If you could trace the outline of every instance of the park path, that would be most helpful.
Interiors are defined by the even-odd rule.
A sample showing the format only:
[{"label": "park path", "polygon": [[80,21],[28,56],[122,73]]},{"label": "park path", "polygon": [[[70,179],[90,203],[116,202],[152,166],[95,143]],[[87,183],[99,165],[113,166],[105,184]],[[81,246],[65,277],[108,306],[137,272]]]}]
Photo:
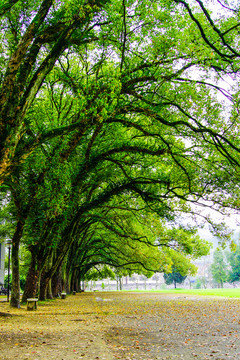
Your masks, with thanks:
[{"label": "park path", "polygon": [[86,293],[73,296],[67,296],[65,300],[59,299],[39,305],[37,311],[26,311],[26,305],[22,305],[20,309],[11,309],[7,303],[0,302],[0,313],[9,314],[9,316],[0,316],[0,360],[11,360],[15,359],[22,360],[75,360],[79,359],[92,360],[98,359],[105,360],[112,360],[113,358],[103,338],[105,325],[101,311],[99,311],[95,297],[92,293]]},{"label": "park path", "polygon": [[0,360],[16,359],[23,360],[45,360],[49,359],[70,360],[82,359],[89,360],[113,360],[117,359],[128,360],[195,360],[211,359],[215,360],[240,359],[240,300],[234,299],[217,298],[155,293],[95,292],[80,294],[39,305],[37,312],[28,312],[24,306],[18,310],[11,310],[8,304],[0,303],[0,312],[9,313],[9,317],[0,317]]},{"label": "park path", "polygon": [[[168,360],[192,360],[196,359],[200,360],[211,359],[215,360],[240,359],[240,300],[220,298],[166,294],[144,293],[140,294],[120,294],[109,304],[102,302],[102,311],[108,311],[109,330],[105,333],[105,338],[115,357],[124,360]],[[109,298],[115,296],[110,294]]]}]

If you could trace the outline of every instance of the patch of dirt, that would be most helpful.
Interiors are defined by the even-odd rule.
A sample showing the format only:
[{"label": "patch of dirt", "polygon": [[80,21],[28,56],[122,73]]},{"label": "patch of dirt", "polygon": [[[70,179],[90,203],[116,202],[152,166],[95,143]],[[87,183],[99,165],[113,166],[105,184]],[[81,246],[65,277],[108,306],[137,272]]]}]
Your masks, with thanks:
[{"label": "patch of dirt", "polygon": [[11,360],[16,358],[20,360],[74,360],[78,359],[95,360],[113,360],[117,359],[126,360],[183,360],[200,360],[211,359],[215,360],[240,359],[240,300],[231,300],[223,298],[202,297],[170,294],[150,293],[138,293],[100,292],[96,293],[83,293],[39,305],[37,311],[27,311],[25,305],[18,309],[11,309],[7,303],[0,303],[0,312],[20,316],[0,317],[0,360]]}]

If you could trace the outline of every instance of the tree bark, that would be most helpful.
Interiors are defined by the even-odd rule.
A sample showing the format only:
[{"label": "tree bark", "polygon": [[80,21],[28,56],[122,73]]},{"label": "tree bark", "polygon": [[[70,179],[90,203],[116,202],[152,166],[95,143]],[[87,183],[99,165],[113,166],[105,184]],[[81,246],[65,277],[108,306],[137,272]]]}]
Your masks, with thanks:
[{"label": "tree bark", "polygon": [[47,272],[46,274],[44,270],[41,275],[40,282],[39,299],[41,301],[42,301],[46,300],[47,290],[49,283],[50,279],[47,275]]},{"label": "tree bark", "polygon": [[27,276],[26,281],[24,292],[22,299],[22,302],[26,302],[27,300],[27,298],[35,298],[37,295],[38,286],[39,274],[39,269],[37,268],[37,264],[35,255],[32,254],[32,258],[30,266],[28,272]]},{"label": "tree bark", "polygon": [[25,222],[21,220],[17,221],[17,226],[14,235],[12,239],[12,279],[11,298],[10,303],[11,307],[21,308],[20,307],[20,283],[19,262],[19,248],[20,242],[22,235]]},{"label": "tree bark", "polygon": [[70,288],[69,277],[66,277],[65,285],[66,293],[69,294],[70,292]]},{"label": "tree bark", "polygon": [[52,278],[52,293],[53,297],[58,297],[62,291],[62,280],[61,271],[61,267],[59,267],[59,268],[54,274]]},{"label": "tree bark", "polygon": [[73,289],[77,292],[79,292],[80,288],[80,281],[79,274],[79,270],[76,270],[75,277],[75,289]]},{"label": "tree bark", "polygon": [[46,296],[47,299],[53,299],[52,288],[52,280],[50,279],[47,287]]}]

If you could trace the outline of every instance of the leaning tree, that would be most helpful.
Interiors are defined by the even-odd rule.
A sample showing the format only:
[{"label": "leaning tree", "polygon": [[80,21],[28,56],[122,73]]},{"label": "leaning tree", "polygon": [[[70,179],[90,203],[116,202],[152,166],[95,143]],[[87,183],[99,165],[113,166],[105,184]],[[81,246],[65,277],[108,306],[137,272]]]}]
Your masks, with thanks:
[{"label": "leaning tree", "polygon": [[[9,60],[6,67],[2,57],[2,116],[4,120],[2,134],[2,181],[13,197],[17,213],[13,247],[13,272],[15,280],[12,304],[18,304],[18,246],[23,239],[32,253],[32,268],[38,271],[37,277],[48,273],[52,259],[58,259],[53,268],[58,269],[64,258],[56,255],[59,248],[66,255],[72,245],[96,219],[101,208],[126,197],[124,208],[130,206],[139,211],[139,201],[143,208],[172,223],[183,213],[199,213],[191,204],[212,207],[220,211],[228,207],[237,209],[239,200],[239,139],[237,81],[234,89],[226,88],[219,81],[229,74],[233,76],[238,71],[239,57],[237,51],[238,23],[236,10],[228,8],[228,16],[220,21],[206,9],[201,1],[196,1],[198,9],[184,1],[161,1],[157,3],[125,1],[100,3],[93,7],[87,2],[62,1],[54,4],[50,1],[21,3],[18,1],[4,4],[0,12],[5,22],[1,35],[5,52]],[[226,100],[220,100],[218,93]]]}]

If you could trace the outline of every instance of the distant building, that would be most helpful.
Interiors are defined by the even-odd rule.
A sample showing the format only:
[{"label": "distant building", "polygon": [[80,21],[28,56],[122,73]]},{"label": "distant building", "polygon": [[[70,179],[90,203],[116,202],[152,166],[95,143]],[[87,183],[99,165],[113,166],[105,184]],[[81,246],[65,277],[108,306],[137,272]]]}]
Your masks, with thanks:
[{"label": "distant building", "polygon": [[0,285],[3,285],[4,283],[5,267],[5,245],[4,243],[0,243]]}]

